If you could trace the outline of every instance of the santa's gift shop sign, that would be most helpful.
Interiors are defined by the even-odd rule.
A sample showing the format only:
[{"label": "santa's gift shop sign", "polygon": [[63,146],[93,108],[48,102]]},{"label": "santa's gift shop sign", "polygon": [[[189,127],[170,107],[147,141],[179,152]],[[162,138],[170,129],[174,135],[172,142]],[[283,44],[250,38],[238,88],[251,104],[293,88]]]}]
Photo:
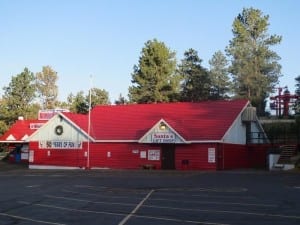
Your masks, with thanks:
[{"label": "santa's gift shop sign", "polygon": [[174,134],[169,132],[159,132],[157,133],[153,133],[152,136],[152,143],[175,143],[175,141],[176,139]]}]

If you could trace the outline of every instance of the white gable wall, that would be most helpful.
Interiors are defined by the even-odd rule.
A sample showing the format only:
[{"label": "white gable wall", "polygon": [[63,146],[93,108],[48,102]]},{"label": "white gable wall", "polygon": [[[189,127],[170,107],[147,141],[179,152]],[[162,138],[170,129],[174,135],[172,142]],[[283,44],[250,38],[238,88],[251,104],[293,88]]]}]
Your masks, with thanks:
[{"label": "white gable wall", "polygon": [[[45,140],[50,141],[48,140],[63,141],[72,141],[76,142],[87,141],[87,139],[80,130],[64,118],[59,115],[56,115],[50,120],[45,124],[36,132],[30,137],[30,141],[40,141]],[[55,131],[55,128],[59,125],[63,127],[63,132],[61,135],[57,135]]]},{"label": "white gable wall", "polygon": [[[176,144],[182,143],[186,143],[186,141],[170,126],[169,126],[167,122],[162,119],[156,123],[139,141],[139,143],[166,143],[164,144],[171,143],[178,143]],[[164,129],[162,131],[161,124],[163,124]]]},{"label": "white gable wall", "polygon": [[246,144],[246,125],[242,122],[241,117],[241,115],[239,115],[239,116],[235,121],[231,127],[228,131],[224,136],[223,141],[224,143],[241,144]]},{"label": "white gable wall", "polygon": [[[166,131],[162,132],[158,129],[154,129],[147,133],[147,135],[142,138],[139,142],[142,143],[179,143],[185,143],[181,140],[183,139],[180,137],[175,133],[172,130],[168,129]],[[167,136],[164,138],[160,138],[154,139],[155,135]]]},{"label": "white gable wall", "polygon": [[[223,141],[224,143],[241,144],[246,144],[247,140],[246,139],[246,123],[243,122],[240,114],[239,116],[228,131],[224,136]],[[265,143],[268,141],[262,128],[260,125],[258,120],[256,118],[256,121],[252,121],[251,124],[251,143]],[[265,138],[262,137],[263,134]]]}]

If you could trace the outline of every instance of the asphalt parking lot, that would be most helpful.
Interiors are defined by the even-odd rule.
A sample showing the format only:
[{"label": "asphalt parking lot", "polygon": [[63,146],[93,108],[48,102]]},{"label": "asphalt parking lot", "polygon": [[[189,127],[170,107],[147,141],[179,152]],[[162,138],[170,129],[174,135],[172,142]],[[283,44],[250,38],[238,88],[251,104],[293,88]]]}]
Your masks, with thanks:
[{"label": "asphalt parking lot", "polygon": [[67,224],[73,225],[80,224],[127,225],[173,224],[177,225],[202,224],[216,225],[227,224],[236,225],[283,224],[296,225],[300,224],[300,173],[294,172],[244,171],[220,171],[216,172],[198,171],[115,170],[77,170],[73,171],[45,170],[29,170],[25,167],[12,167],[0,165],[0,224],[50,224],[54,225]]}]

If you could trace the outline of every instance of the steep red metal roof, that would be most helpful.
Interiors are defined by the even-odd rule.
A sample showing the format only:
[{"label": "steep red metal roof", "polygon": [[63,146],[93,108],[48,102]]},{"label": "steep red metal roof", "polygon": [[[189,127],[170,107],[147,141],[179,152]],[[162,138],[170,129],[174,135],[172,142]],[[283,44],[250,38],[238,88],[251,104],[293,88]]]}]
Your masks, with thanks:
[{"label": "steep red metal roof", "polygon": [[68,118],[81,129],[85,131],[87,134],[88,132],[88,115],[86,114],[79,114],[68,112],[64,112],[61,114],[63,114]]},{"label": "steep red metal roof", "polygon": [[[142,137],[157,123],[162,119],[168,123],[175,131],[187,141],[198,141],[221,140],[242,110],[247,106],[248,100],[233,100],[231,101],[210,101],[195,103],[170,103],[148,104],[114,105],[96,106],[91,113],[90,134],[94,139],[99,141],[106,140],[128,141],[132,140],[137,141]],[[25,137],[30,135],[35,132],[37,127],[32,126],[35,124],[43,124],[48,121],[40,120],[18,120],[5,134],[0,137],[0,142],[23,142]],[[71,113],[63,113],[71,122],[75,124],[81,129],[88,133],[88,115],[84,115]]]},{"label": "steep red metal roof", "polygon": [[[221,140],[224,135],[244,108],[248,105],[248,100],[235,100],[227,101],[210,101],[195,103],[170,103],[148,104],[114,105],[96,106],[91,113],[91,135],[96,140],[138,140],[156,124],[159,120],[163,119],[177,132],[187,141]],[[87,130],[87,116],[85,120],[84,130]]]},{"label": "steep red metal roof", "polygon": [[26,137],[28,137],[33,133],[42,125],[48,121],[42,120],[17,120],[10,128],[10,129],[3,134],[0,138],[0,142],[10,143],[21,142],[25,142]]}]

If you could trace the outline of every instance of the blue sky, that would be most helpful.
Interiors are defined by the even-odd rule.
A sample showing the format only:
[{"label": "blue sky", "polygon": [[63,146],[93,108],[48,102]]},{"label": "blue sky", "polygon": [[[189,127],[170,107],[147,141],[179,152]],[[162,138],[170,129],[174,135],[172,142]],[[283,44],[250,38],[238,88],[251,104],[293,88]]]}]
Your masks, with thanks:
[{"label": "blue sky", "polygon": [[283,37],[282,43],[274,48],[281,58],[282,72],[283,76],[280,80],[280,86],[288,86],[290,91],[294,91],[295,77],[300,75],[300,47],[299,43],[300,37],[299,23],[300,19],[300,1],[295,0],[172,0],[25,0],[0,0],[0,95],[3,95],[3,86],[8,86],[12,76],[19,74],[26,66],[34,73],[41,71],[43,66],[49,65],[58,72],[59,100],[65,101],[69,93],[86,92],[90,86],[90,76],[92,76],[93,87],[104,89],[109,92],[111,103],[121,94],[127,97],[134,65],[138,63],[141,51],[146,41],[151,40],[155,38],[165,43],[171,50],[176,52],[178,63],[183,57],[183,53],[190,48],[197,50],[199,56],[203,61],[203,66],[208,68],[208,61],[216,51],[225,49],[232,37],[232,24],[235,17],[245,8],[252,7],[261,10],[265,15],[269,15],[269,34],[277,34]]}]

